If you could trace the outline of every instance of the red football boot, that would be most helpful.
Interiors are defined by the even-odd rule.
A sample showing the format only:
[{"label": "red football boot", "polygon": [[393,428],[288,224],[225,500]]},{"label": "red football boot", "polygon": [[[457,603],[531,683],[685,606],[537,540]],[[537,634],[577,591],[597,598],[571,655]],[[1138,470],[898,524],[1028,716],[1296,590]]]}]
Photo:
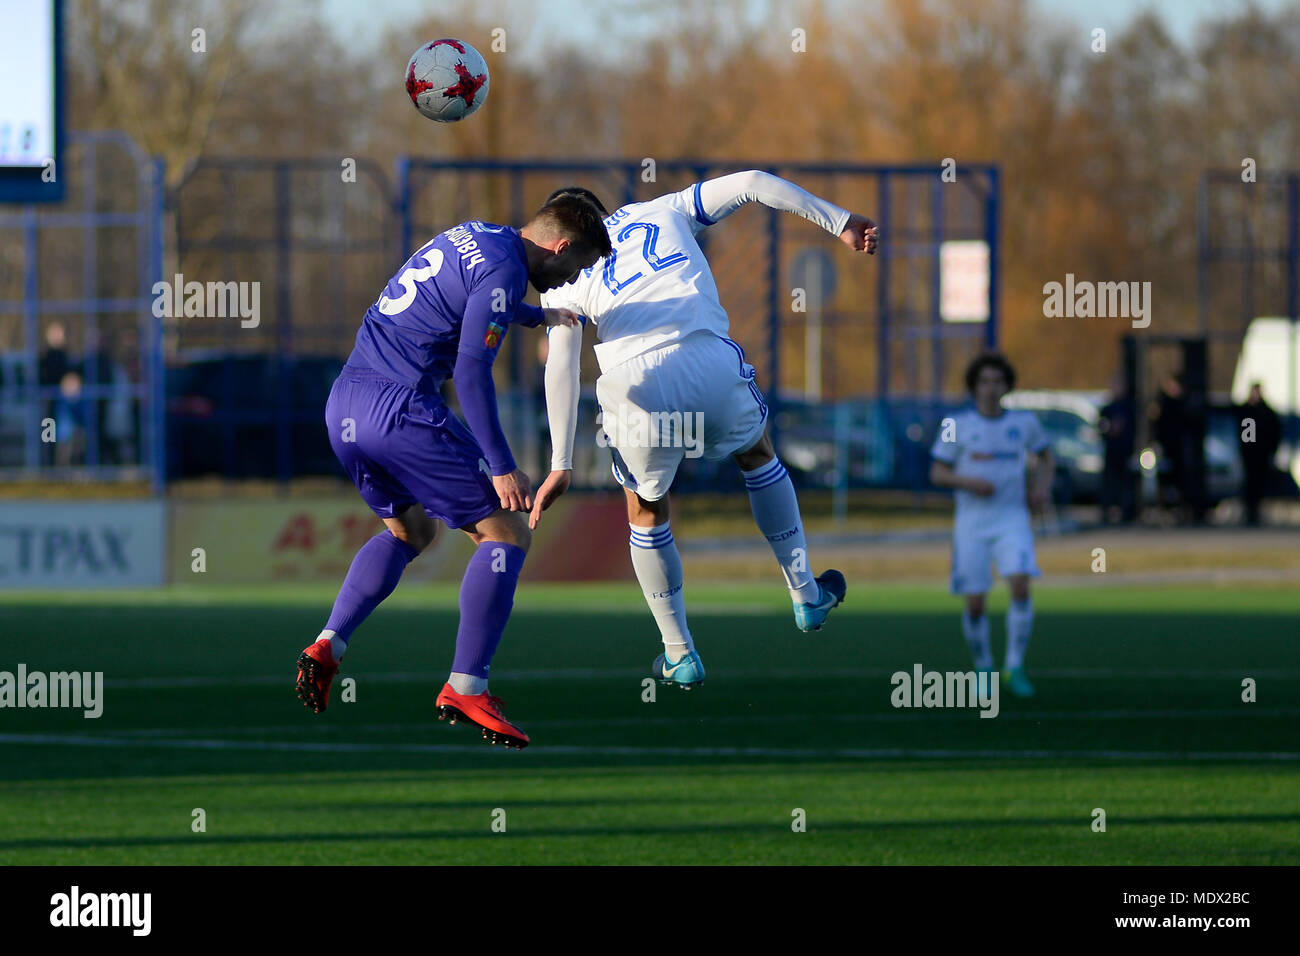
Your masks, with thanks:
[{"label": "red football boot", "polygon": [[328,704],[330,686],[339,668],[339,663],[334,660],[328,640],[314,642],[304,650],[297,661],[298,671],[296,686],[298,696],[309,709],[316,713],[324,712]]},{"label": "red football boot", "polygon": [[504,743],[506,747],[520,750],[530,742],[529,737],[520,729],[506,720],[502,711],[503,700],[486,692],[476,695],[460,695],[447,682],[438,696],[436,704],[439,720],[449,719],[453,725],[460,719],[481,727],[483,737],[495,744]]}]

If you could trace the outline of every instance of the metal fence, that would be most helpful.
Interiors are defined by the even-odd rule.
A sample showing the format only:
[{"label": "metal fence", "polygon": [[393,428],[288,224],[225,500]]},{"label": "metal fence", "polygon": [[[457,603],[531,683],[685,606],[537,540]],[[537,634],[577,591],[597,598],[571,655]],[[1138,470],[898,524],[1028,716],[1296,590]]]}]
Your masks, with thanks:
[{"label": "metal fence", "polygon": [[1257,360],[1262,349],[1274,353],[1273,361],[1252,364],[1248,378],[1262,380],[1266,397],[1281,413],[1287,471],[1300,478],[1300,171],[1261,172],[1252,181],[1244,181],[1242,169],[1208,170],[1202,177],[1198,194],[1198,270],[1199,336],[1207,343],[1210,389],[1221,393],[1233,388],[1232,400],[1241,402],[1246,381],[1233,371],[1243,353],[1252,324],[1259,319],[1283,320],[1287,331],[1252,350]]},{"label": "metal fence", "polygon": [[[773,427],[800,480],[814,485],[917,485],[932,423],[944,396],[958,392],[961,366],[973,350],[997,340],[998,178],[992,166],[962,167],[954,182],[944,182],[941,167],[701,161],[485,161],[400,159],[391,177],[369,160],[205,158],[188,170],[163,207],[160,166],[119,134],[73,137],[74,176],[66,204],[40,212],[30,206],[0,217],[6,271],[0,285],[0,332],[6,433],[0,433],[0,466],[44,476],[76,468],[106,480],[147,472],[155,482],[208,475],[285,481],[304,475],[339,475],[320,417],[330,382],[350,350],[360,319],[404,256],[429,236],[467,218],[519,224],[558,186],[575,183],[592,188],[611,209],[733,171],[761,167],[877,221],[885,238],[875,259],[851,255],[812,223],[760,207],[746,209],[701,235],[736,339],[745,347],[773,411]],[[517,329],[497,361],[503,423],[522,466],[538,474],[548,461],[542,380],[544,336]],[[68,387],[50,379],[61,350],[50,344],[50,327],[64,324],[65,351],[99,356],[111,338],[113,363],[86,360],[78,393],[97,413],[80,415],[85,454],[73,460],[42,448],[37,424],[54,404],[68,418]],[[950,240],[984,242],[988,263],[986,319],[974,322],[945,322],[941,250]],[[190,284],[248,287],[256,317],[181,306]],[[588,484],[606,484],[609,464],[595,445],[595,408],[587,394],[581,428],[591,437],[578,476]],[[699,461],[682,475],[684,485],[709,486],[737,479]],[[176,266],[163,276],[161,238],[171,228]],[[122,402],[130,406],[132,442],[120,438]],[[159,308],[151,290],[158,281],[175,309]],[[64,228],[80,231],[76,242],[57,238]],[[53,263],[44,246],[59,246],[62,258]],[[112,185],[104,177],[113,150]],[[595,372],[588,352],[584,380]]]},{"label": "metal fence", "polygon": [[65,178],[65,200],[55,205],[0,208],[0,439],[0,474],[9,480],[38,477],[44,480],[151,480],[156,489],[163,483],[161,330],[152,315],[153,285],[161,274],[162,168],[124,134],[104,132],[72,134],[60,174]]},{"label": "metal fence", "polygon": [[[185,420],[188,429],[211,428],[210,439],[198,440],[211,467],[214,447],[223,449],[217,469],[223,474],[288,476],[330,461],[322,439],[310,452],[304,431],[319,422],[318,400],[298,405],[282,392],[303,363],[345,358],[362,315],[402,257],[431,235],[467,218],[521,224],[557,186],[578,183],[594,190],[611,207],[649,198],[755,163],[680,161],[479,161],[403,158],[396,166],[391,194],[383,171],[361,160],[351,180],[331,161],[205,160],[188,175],[174,197],[181,268],[183,274],[258,277],[270,306],[259,328],[249,331],[232,321],[196,329],[179,322],[173,355],[193,361],[230,364],[230,356],[260,354],[279,370],[269,387],[280,397],[270,406],[240,407],[237,395],[259,376],[224,370],[225,396]],[[815,433],[827,407],[846,401],[849,418],[887,425],[893,417],[862,403],[925,396],[934,401],[955,388],[962,361],[979,345],[997,341],[997,171],[989,166],[964,167],[955,182],[943,182],[940,166],[759,164],[837,203],[873,216],[886,239],[874,261],[851,257],[818,227],[768,209],[745,210],[702,236],[736,340],[745,347],[773,407],[775,427]],[[535,472],[545,469],[546,443],[541,385],[543,336],[524,333],[509,337],[498,361],[503,424],[524,467]],[[946,323],[940,313],[940,248],[950,240],[983,241],[990,252],[986,322]],[[901,444],[891,430],[860,449],[865,459],[846,469],[854,483],[890,484],[911,473],[915,428],[903,426]],[[817,336],[810,336],[811,312],[797,310],[792,292],[807,280],[790,267],[810,250],[820,249],[834,274],[833,289],[817,303]],[[577,469],[590,482],[604,483],[607,465],[591,444],[590,467]],[[682,480],[707,485],[720,479],[702,463]],[[805,479],[822,484],[826,462],[810,460]],[[200,466],[183,452],[180,473]],[[594,412],[582,422],[594,436]]]}]

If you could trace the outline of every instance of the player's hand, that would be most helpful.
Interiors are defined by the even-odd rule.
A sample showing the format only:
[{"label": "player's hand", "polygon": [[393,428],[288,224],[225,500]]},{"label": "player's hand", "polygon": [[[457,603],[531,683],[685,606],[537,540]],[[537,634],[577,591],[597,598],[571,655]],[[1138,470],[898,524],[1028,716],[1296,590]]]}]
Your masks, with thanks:
[{"label": "player's hand", "polygon": [[1048,492],[1035,488],[1031,488],[1027,495],[1029,507],[1032,511],[1036,512],[1043,511],[1049,500],[1049,496]]},{"label": "player's hand", "polygon": [[499,497],[502,509],[513,511],[526,512],[532,508],[531,485],[529,477],[522,470],[516,469],[508,474],[492,477],[492,482]]},{"label": "player's hand", "polygon": [[992,497],[995,493],[996,489],[993,483],[985,479],[973,478],[967,482],[967,490],[980,497]]},{"label": "player's hand", "polygon": [[580,319],[577,313],[565,308],[543,308],[544,318],[544,324],[549,327],[559,326],[564,327],[571,327],[579,324]]},{"label": "player's hand", "polygon": [[845,228],[840,235],[841,241],[856,251],[865,251],[869,254],[875,255],[878,244],[878,228],[873,221],[863,216],[851,213]]},{"label": "player's hand", "polygon": [[567,491],[570,486],[571,476],[571,470],[552,470],[539,489],[530,515],[529,524],[530,529],[536,529],[543,511],[547,509],[556,499]]}]

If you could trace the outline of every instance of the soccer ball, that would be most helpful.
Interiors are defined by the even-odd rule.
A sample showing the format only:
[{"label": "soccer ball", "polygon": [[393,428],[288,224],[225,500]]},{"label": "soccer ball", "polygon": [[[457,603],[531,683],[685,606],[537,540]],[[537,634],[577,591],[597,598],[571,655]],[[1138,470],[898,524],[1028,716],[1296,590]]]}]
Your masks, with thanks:
[{"label": "soccer ball", "polygon": [[485,60],[473,46],[455,39],[439,39],[423,46],[410,58],[406,73],[406,91],[420,114],[438,122],[457,122],[477,111],[487,98],[489,87],[489,73]]}]

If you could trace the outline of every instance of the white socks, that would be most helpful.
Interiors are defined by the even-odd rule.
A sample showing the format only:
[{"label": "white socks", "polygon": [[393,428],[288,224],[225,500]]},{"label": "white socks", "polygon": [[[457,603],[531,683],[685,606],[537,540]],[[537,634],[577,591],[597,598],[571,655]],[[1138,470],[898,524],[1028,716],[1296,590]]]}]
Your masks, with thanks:
[{"label": "white socks", "polygon": [[[1007,644],[1004,671],[1011,671],[1023,666],[1024,657],[1032,630],[1033,616],[1032,597],[1023,601],[1012,600],[1006,616]],[[987,613],[974,620],[967,611],[962,614],[962,631],[972,653],[977,670],[992,670],[994,665],[991,647],[989,619]]]},{"label": "white socks", "polygon": [[1011,600],[1006,619],[1007,631],[1007,647],[1005,669],[1009,671],[1022,666],[1026,649],[1031,635],[1033,619],[1033,608],[1032,597],[1022,601]]},{"label": "white socks", "polygon": [[[456,692],[463,695],[476,695],[486,692],[488,688],[488,680],[480,677],[452,672],[448,681]],[[326,630],[321,633],[316,642],[328,641],[335,662],[339,662],[347,648],[347,642],[341,639],[332,630]]]},{"label": "white socks", "polygon": [[694,649],[687,624],[683,592],[683,572],[680,556],[671,533],[669,521],[647,529],[630,524],[630,548],[633,567],[648,605],[659,627],[665,648],[665,655],[669,661],[679,660]]},{"label": "white socks", "polygon": [[975,619],[970,616],[969,612],[963,612],[962,619],[962,630],[973,656],[976,669],[992,671],[994,667],[993,655],[991,647],[989,619],[986,613]]},{"label": "white socks", "polygon": [[484,693],[488,690],[488,679],[471,675],[453,672],[449,676],[448,682],[457,694],[472,696]]},{"label": "white socks", "polygon": [[797,603],[812,603],[820,598],[820,589],[809,567],[805,537],[795,490],[780,460],[776,458],[752,471],[742,471],[756,524],[769,543],[785,578],[793,600]]},{"label": "white socks", "polygon": [[316,640],[315,644],[324,640],[328,640],[333,658],[336,663],[341,660],[348,647],[347,641],[337,636],[335,632],[331,630],[323,630]]}]

